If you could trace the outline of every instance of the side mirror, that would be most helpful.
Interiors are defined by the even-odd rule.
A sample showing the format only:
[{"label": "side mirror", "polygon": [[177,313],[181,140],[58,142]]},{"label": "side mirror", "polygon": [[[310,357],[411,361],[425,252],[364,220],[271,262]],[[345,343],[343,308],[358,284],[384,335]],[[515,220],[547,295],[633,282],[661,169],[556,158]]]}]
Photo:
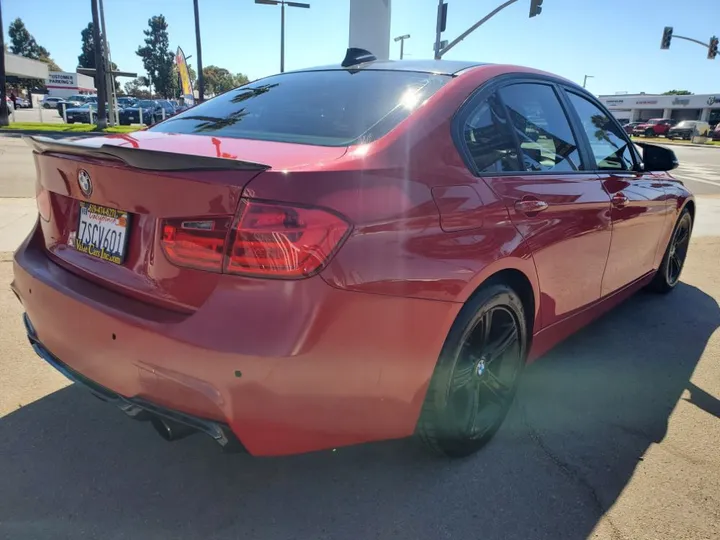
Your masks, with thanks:
[{"label": "side mirror", "polygon": [[669,171],[678,167],[679,163],[674,152],[667,148],[652,144],[638,142],[637,145],[642,148],[644,171]]}]

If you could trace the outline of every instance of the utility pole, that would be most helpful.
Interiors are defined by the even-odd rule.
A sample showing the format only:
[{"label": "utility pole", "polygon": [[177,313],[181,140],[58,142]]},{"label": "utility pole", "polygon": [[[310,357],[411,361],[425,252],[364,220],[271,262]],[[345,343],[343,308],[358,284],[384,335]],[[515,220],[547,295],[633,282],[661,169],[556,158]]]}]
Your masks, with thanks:
[{"label": "utility pole", "polygon": [[1,0],[0,1],[0,126],[9,126],[8,110],[6,98],[6,80],[5,63],[4,40],[4,28],[2,20],[2,11]]},{"label": "utility pole", "polygon": [[98,97],[97,127],[104,130],[107,126],[107,117],[106,102],[107,98],[106,91],[106,80],[103,55],[101,42],[100,29],[97,0],[91,0],[91,4],[93,27],[93,38],[95,51],[96,76],[95,80],[97,85]]},{"label": "utility pole", "polygon": [[202,53],[200,32],[198,0],[193,0],[194,6],[195,27],[197,60],[198,70],[198,103],[202,103],[204,100],[204,82],[202,58]]},{"label": "utility pole", "polygon": [[588,78],[594,78],[594,76],[590,75],[585,75],[584,77],[583,88],[586,88],[586,85]]},{"label": "utility pole", "polygon": [[113,127],[116,123],[115,90],[114,79],[112,73],[112,66],[110,60],[110,55],[107,40],[107,33],[104,15],[104,7],[103,0],[99,0],[99,10],[101,26],[101,31],[103,51],[103,60],[105,69],[106,81],[106,86],[109,110],[109,125]]},{"label": "utility pole", "polygon": [[400,42],[400,59],[402,60],[404,56],[404,42],[405,40],[411,38],[410,34],[406,34],[406,35],[399,36],[395,38],[394,39],[395,42]]}]

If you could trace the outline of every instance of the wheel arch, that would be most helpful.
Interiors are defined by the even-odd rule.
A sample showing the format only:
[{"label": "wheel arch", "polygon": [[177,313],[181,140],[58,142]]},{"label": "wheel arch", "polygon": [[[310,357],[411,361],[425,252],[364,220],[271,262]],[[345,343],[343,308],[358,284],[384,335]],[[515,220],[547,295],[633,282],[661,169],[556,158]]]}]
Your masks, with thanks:
[{"label": "wheel arch", "polygon": [[533,333],[538,326],[540,307],[540,293],[539,284],[533,260],[529,257],[520,259],[501,259],[489,266],[476,277],[466,289],[463,296],[460,300],[465,304],[479,292],[484,286],[494,283],[503,283],[511,287],[521,299],[526,315],[526,321],[529,339],[532,339]]},{"label": "wheel arch", "polygon": [[686,209],[688,210],[692,219],[692,223],[694,226],[695,218],[695,213],[696,209],[694,200],[692,199],[688,199],[683,207],[682,206],[681,212]]}]

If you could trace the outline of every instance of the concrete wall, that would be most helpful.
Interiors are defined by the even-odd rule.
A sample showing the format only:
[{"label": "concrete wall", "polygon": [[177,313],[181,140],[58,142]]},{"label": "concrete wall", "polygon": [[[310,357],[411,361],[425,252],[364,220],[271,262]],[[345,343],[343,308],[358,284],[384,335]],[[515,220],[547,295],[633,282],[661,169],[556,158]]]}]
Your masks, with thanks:
[{"label": "concrete wall", "polygon": [[368,50],[381,60],[389,60],[390,42],[391,0],[350,0],[349,43],[349,47],[356,47]]}]

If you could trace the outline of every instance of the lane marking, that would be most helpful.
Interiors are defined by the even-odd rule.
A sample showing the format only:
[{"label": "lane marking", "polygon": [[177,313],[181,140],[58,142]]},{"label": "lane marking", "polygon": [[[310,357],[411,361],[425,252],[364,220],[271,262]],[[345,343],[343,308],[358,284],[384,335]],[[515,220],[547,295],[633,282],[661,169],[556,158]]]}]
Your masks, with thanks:
[{"label": "lane marking", "polygon": [[716,187],[720,187],[720,182],[718,182],[707,180],[695,178],[683,177],[679,175],[675,175],[677,178],[683,181],[692,182],[696,182],[703,183],[716,186]]}]

